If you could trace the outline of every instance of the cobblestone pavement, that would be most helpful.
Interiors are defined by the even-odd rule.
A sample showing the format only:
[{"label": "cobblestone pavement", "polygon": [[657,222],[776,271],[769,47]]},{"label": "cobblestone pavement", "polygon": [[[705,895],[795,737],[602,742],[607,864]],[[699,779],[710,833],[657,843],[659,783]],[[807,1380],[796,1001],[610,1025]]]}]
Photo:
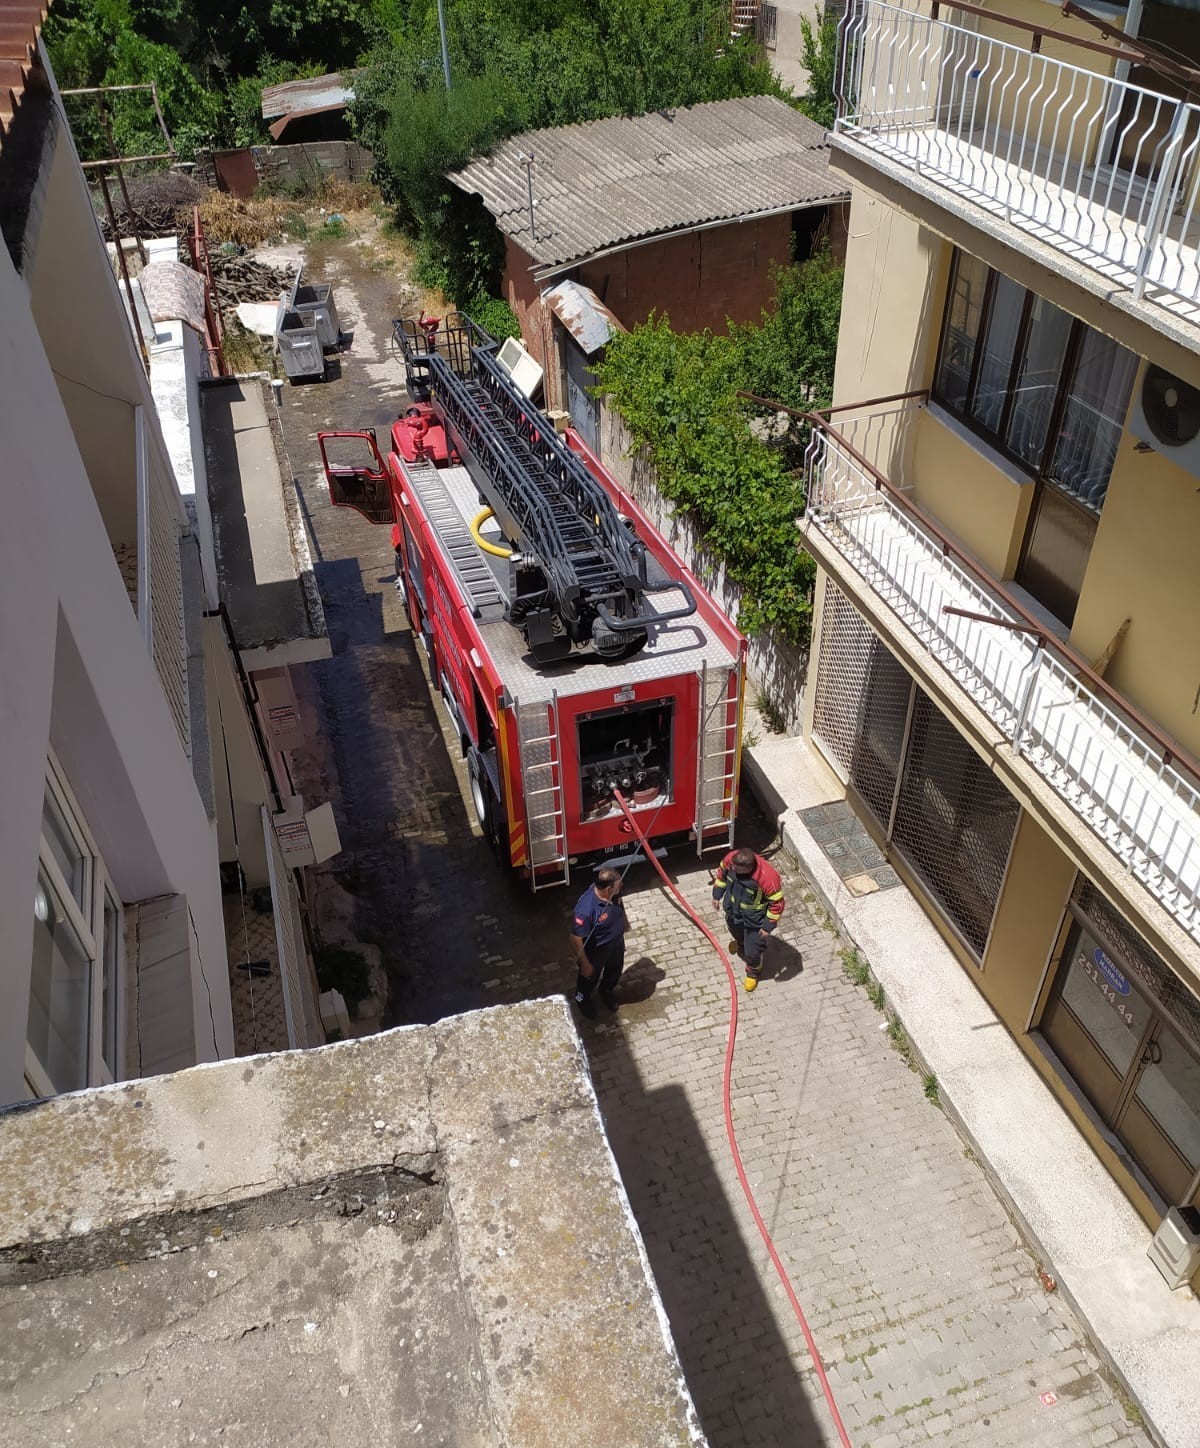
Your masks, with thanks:
[{"label": "cobblestone pavement", "polygon": [[[734,1084],[735,1117],[747,1170],[822,1351],[851,1439],[860,1448],[926,1443],[1077,1448],[1148,1441],[1126,1418],[1066,1303],[1043,1290],[1033,1261],[970,1152],[893,1047],[866,992],[846,978],[837,939],[810,910],[792,863],[778,855],[790,904],[759,991],[744,997]],[[386,425],[396,411],[398,370],[382,346],[395,297],[385,277],[333,255],[324,268],[356,343],[337,382],[284,391],[284,426],[319,550],[318,572],[336,657],[311,669],[309,701],[329,748],[298,783],[335,802],[345,850],[329,869],[355,900],[357,928],[382,948],[390,988],[383,1024],[434,1019],[448,1012],[567,989],[564,938],[570,901],[562,890],[535,896],[501,876],[470,820],[461,761],[452,762],[421,663],[394,597],[389,535],[326,503],[311,435],[318,426]],[[647,875],[629,880],[630,956],[619,1016],[582,1029],[616,1158],[641,1228],[703,1425],[714,1448],[836,1443],[801,1337],[739,1193],[724,1136],[720,1088],[728,1005],[726,976],[701,936]],[[672,862],[691,901],[707,905],[709,871],[686,854]],[[764,849],[770,843],[762,818],[746,806],[738,839]],[[620,1392],[620,1384],[595,1383],[595,1393]]]}]

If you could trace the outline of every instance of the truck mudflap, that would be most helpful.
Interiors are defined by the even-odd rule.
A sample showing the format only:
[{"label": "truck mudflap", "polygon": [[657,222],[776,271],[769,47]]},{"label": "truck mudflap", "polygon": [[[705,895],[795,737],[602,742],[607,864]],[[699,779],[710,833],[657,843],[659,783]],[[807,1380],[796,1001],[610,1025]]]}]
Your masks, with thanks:
[{"label": "truck mudflap", "polygon": [[372,524],[390,524],[394,522],[388,471],[381,456],[374,430],[351,432],[320,432],[317,438],[331,502],[335,506],[352,508]]}]

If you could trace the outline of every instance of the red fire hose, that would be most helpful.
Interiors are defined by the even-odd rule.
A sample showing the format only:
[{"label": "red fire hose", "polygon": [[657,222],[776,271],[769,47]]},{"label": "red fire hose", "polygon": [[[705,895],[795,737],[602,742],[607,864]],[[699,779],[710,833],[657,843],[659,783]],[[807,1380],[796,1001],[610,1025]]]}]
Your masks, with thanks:
[{"label": "red fire hose", "polygon": [[826,1402],[843,1448],[853,1448],[842,1420],[816,1343],[801,1305],[755,1199],[744,1168],[733,1122],[731,1099],[731,1080],[738,1021],[738,980],[730,959],[715,933],[700,917],[665,871],[654,854],[620,790],[614,790],[614,797],[647,857],[685,912],[710,942],[723,963],[730,985],[730,1019],[725,1053],[722,1092],[724,1118],[727,1137],[737,1176],[751,1214],[801,1329]]}]

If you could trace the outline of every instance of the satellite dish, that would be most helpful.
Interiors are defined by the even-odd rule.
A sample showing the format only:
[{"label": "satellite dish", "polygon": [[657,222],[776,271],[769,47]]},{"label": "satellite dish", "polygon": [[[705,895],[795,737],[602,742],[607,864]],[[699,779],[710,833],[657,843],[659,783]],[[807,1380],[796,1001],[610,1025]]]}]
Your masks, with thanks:
[{"label": "satellite dish", "polygon": [[1200,390],[1157,365],[1149,364],[1146,369],[1142,386],[1141,402],[1144,418],[1157,443],[1164,448],[1180,448],[1193,441],[1200,433]]}]

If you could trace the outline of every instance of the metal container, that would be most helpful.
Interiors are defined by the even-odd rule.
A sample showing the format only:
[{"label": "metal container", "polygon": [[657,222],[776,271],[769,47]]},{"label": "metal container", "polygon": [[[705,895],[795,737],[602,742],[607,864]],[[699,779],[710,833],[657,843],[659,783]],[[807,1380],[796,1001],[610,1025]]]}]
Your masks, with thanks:
[{"label": "metal container", "polygon": [[276,344],[283,363],[284,370],[289,379],[323,378],[325,371],[324,357],[317,327],[281,300],[276,325]]},{"label": "metal container", "polygon": [[340,337],[340,326],[330,284],[313,284],[299,285],[299,276],[293,291],[292,308],[300,314],[309,325],[315,325],[321,346],[326,349],[336,348]]}]

